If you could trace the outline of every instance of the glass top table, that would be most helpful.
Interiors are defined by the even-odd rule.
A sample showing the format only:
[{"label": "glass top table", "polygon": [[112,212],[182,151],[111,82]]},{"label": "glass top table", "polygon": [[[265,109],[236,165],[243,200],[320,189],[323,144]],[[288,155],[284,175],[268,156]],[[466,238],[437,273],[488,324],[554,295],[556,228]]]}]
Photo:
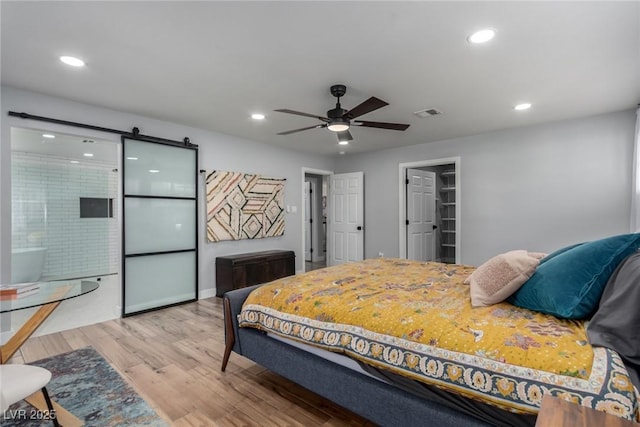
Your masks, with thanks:
[{"label": "glass top table", "polygon": [[[94,281],[78,279],[74,280],[63,280],[37,283],[38,289],[27,295],[13,299],[0,299],[0,313],[7,313],[18,310],[34,307],[39,307],[37,311],[10,337],[6,343],[0,345],[0,364],[6,364],[11,358],[29,338],[35,331],[63,301],[93,292],[99,287],[99,283]],[[54,402],[56,410],[56,416],[60,425],[71,426],[82,426],[83,422],[60,405]],[[38,399],[34,399],[33,395],[25,399],[41,411],[46,411],[49,407]]]},{"label": "glass top table", "polygon": [[87,280],[59,280],[61,281],[41,282],[37,283],[38,289],[34,292],[29,292],[29,295],[12,299],[4,299],[0,300],[0,313],[4,313],[28,308],[41,306],[81,296],[96,290],[99,286],[98,282]]}]

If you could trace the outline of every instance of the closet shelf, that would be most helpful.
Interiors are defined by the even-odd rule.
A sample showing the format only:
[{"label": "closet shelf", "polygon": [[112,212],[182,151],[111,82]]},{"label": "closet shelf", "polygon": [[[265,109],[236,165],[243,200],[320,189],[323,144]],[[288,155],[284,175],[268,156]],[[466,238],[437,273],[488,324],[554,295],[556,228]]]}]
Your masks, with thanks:
[{"label": "closet shelf", "polygon": [[449,168],[442,170],[439,174],[441,187],[438,187],[437,193],[441,198],[439,214],[440,231],[439,254],[444,263],[452,263],[456,261],[454,255],[457,250],[456,244],[456,213],[457,209],[456,198],[457,193],[456,172],[449,164]]}]

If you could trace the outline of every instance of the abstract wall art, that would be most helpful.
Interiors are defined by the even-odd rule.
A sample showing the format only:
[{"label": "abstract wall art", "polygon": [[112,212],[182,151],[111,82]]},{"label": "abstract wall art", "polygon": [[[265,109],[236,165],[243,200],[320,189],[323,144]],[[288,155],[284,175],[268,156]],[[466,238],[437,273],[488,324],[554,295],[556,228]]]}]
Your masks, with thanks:
[{"label": "abstract wall art", "polygon": [[284,210],[284,189],[285,179],[268,177],[252,174],[214,170],[206,172],[207,212],[207,242],[217,242],[227,240],[252,239],[279,236],[284,234],[285,223]]}]

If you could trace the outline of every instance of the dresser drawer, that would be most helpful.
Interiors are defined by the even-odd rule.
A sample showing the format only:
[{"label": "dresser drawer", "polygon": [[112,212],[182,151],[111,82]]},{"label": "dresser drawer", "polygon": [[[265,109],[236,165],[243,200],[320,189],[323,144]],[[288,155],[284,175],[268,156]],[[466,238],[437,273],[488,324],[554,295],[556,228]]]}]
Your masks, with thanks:
[{"label": "dresser drawer", "polygon": [[232,290],[267,282],[295,274],[295,252],[286,250],[272,250],[266,251],[239,254],[216,257],[216,296],[221,297],[226,292]]}]

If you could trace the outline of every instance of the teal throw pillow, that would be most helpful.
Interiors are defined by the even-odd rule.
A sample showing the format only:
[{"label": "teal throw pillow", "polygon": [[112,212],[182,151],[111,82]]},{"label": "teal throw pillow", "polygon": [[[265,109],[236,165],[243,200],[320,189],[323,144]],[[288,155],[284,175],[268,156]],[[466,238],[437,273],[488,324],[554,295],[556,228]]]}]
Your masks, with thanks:
[{"label": "teal throw pillow", "polygon": [[541,259],[540,264],[543,264],[567,251],[568,251],[585,243],[578,243],[568,246],[567,246],[557,250]]},{"label": "teal throw pillow", "polygon": [[627,257],[640,248],[640,233],[615,236],[572,246],[558,250],[542,260],[531,278],[515,293],[507,301],[517,306],[554,315],[561,318],[574,319],[587,318],[595,312],[607,281],[619,264]]}]

